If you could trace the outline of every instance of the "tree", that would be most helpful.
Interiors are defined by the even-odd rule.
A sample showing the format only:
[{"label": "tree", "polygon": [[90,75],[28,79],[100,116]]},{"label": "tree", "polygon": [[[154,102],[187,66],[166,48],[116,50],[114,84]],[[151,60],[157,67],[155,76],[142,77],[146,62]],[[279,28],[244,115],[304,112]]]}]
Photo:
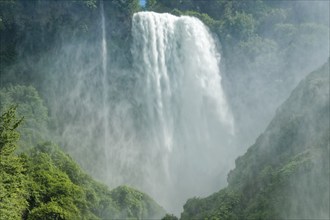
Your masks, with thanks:
[{"label": "tree", "polygon": [[178,218],[172,214],[167,214],[161,219],[164,220],[178,220]]},{"label": "tree", "polygon": [[156,5],[157,1],[155,0],[146,0],[146,5],[144,6],[148,9],[152,9],[153,6]]},{"label": "tree", "polygon": [[23,117],[21,119],[17,119],[16,116],[16,110],[17,106],[12,106],[0,116],[0,154],[2,157],[5,156],[10,156],[15,150],[17,146],[16,147],[16,142],[17,142],[19,138],[19,134],[16,130],[16,129],[22,121]]},{"label": "tree", "polygon": [[2,89],[0,89],[0,113],[12,105],[17,105],[15,111],[19,117],[25,116],[24,122],[21,125],[18,130],[20,132],[21,136],[19,143],[20,147],[20,150],[24,150],[34,145],[44,139],[47,135],[48,115],[48,111],[39,95],[37,91],[34,87],[30,86],[23,86],[18,85],[14,86],[10,86]]},{"label": "tree", "polygon": [[26,200],[28,196],[27,186],[29,182],[25,177],[24,173],[25,169],[23,165],[23,158],[18,157],[13,153],[17,146],[17,142],[19,138],[19,134],[16,130],[20,123],[22,122],[23,118],[17,119],[16,114],[16,106],[12,106],[0,116],[0,207],[1,219],[20,219],[23,215],[28,205]]}]

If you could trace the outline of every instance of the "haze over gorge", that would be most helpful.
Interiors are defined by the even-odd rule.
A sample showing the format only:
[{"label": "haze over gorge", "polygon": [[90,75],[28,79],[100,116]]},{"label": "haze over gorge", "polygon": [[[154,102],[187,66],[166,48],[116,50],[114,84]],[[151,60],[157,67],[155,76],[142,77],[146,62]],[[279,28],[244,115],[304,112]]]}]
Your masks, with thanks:
[{"label": "haze over gorge", "polygon": [[142,6],[138,0],[26,1],[22,0],[0,1],[0,219],[252,219],[329,219],[330,152],[329,85],[329,2],[320,0],[312,1],[292,1],[148,0]]}]

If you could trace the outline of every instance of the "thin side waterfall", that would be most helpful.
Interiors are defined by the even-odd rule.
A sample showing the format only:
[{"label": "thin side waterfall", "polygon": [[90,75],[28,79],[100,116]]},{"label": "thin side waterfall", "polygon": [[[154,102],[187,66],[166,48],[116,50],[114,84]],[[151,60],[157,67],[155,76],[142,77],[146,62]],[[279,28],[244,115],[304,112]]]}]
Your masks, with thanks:
[{"label": "thin side waterfall", "polygon": [[103,117],[104,134],[104,138],[103,149],[104,147],[105,164],[107,164],[108,158],[107,146],[109,142],[108,136],[109,134],[109,122],[108,124],[109,119],[108,98],[108,79],[107,58],[107,47],[106,32],[105,21],[104,10],[104,6],[103,1],[100,2],[101,18],[102,39],[102,92],[102,97]]}]

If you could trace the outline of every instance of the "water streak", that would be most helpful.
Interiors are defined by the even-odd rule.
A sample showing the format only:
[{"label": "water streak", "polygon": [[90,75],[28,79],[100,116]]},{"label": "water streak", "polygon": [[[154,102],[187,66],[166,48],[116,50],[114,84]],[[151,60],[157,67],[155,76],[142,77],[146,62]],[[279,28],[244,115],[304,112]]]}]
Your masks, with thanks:
[{"label": "water streak", "polygon": [[103,146],[105,158],[105,163],[107,167],[108,158],[107,155],[108,155],[107,150],[107,146],[109,142],[108,137],[109,133],[109,122],[108,124],[109,119],[108,98],[108,80],[107,59],[108,55],[107,52],[107,48],[106,29],[105,25],[104,6],[103,1],[100,2],[101,18],[102,39],[102,53],[101,58],[102,56],[102,101],[103,119],[104,141]]}]

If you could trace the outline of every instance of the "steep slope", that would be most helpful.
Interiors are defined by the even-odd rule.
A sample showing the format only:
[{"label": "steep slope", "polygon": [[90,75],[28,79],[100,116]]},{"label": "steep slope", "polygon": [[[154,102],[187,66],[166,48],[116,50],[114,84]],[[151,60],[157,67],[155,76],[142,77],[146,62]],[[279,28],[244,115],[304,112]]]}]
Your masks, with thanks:
[{"label": "steep slope", "polygon": [[105,186],[95,181],[82,170],[68,155],[63,152],[56,145],[49,143],[42,144],[30,149],[23,154],[17,155],[13,152],[16,150],[19,134],[16,129],[23,119],[16,119],[15,114],[15,108],[11,107],[0,116],[0,219],[115,219],[120,219],[131,218],[136,219],[159,218],[166,213],[155,201],[145,194],[131,188],[125,186],[119,187],[111,191]]},{"label": "steep slope", "polygon": [[[72,215],[67,215],[64,219],[71,219],[75,218],[84,219],[119,219],[132,218],[136,219],[155,218],[161,217],[166,212],[156,202],[147,195],[130,187],[122,186],[116,188],[110,191],[106,186],[95,181],[80,168],[72,159],[53,144],[47,143],[36,147],[29,152],[27,171],[29,177],[32,177],[32,182],[38,187],[34,187],[29,200],[31,210],[31,200],[35,206],[29,214],[37,219],[43,219],[48,215],[50,211],[56,213],[56,209],[64,210],[69,207],[66,211]],[[76,209],[75,214],[71,211]]]},{"label": "steep slope", "polygon": [[329,219],[329,93],[329,60],[324,66],[308,75],[298,86],[287,100],[277,111],[275,116],[265,131],[248,150],[244,155],[236,160],[236,168],[228,174],[228,187],[204,199],[195,198],[188,200],[184,207],[184,211],[181,216],[182,219],[203,219],[207,218],[218,219],[275,219],[279,218],[312,219]]}]

